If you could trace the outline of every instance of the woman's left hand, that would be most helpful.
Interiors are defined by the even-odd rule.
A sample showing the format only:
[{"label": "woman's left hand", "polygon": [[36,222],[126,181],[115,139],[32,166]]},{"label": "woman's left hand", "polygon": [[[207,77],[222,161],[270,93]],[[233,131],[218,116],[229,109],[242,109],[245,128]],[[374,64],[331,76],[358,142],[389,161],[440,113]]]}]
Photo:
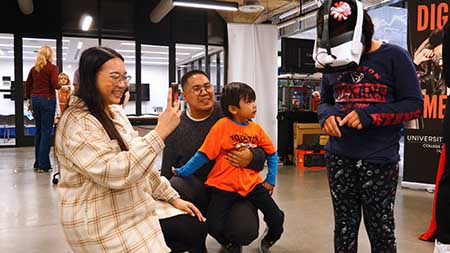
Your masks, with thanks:
[{"label": "woman's left hand", "polygon": [[201,213],[195,205],[190,202],[180,199],[182,198],[178,198],[169,203],[171,204],[176,208],[187,213],[192,216],[197,216],[199,221],[201,222],[205,222],[207,220],[206,219]]}]

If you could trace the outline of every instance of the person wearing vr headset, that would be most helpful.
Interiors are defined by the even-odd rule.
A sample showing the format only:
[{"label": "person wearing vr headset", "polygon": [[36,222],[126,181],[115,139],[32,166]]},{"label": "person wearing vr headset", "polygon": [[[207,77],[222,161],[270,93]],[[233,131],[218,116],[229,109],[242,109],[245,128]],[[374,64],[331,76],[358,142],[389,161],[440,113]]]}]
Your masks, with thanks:
[{"label": "person wearing vr headset", "polygon": [[[327,67],[321,83],[321,99],[318,111],[319,121],[323,130],[331,136],[326,146],[328,178],[333,205],[335,225],[334,232],[334,252],[357,253],[358,231],[362,215],[370,242],[372,253],[387,252],[396,252],[396,242],[394,230],[394,204],[398,179],[399,143],[403,122],[419,117],[423,109],[423,99],[412,60],[408,52],[400,47],[373,39],[374,27],[371,18],[355,0],[325,2],[319,11],[318,19],[318,41],[325,28],[324,24],[328,23],[329,43],[334,50],[344,41],[341,35],[362,29],[361,44],[362,54],[357,63],[340,66],[331,64]],[[347,53],[328,50],[328,54],[334,59],[339,60],[338,56]],[[362,18],[361,27],[356,27],[357,18]],[[354,48],[342,47],[342,49],[354,52]]]},{"label": "person wearing vr headset", "polygon": [[[440,179],[436,202],[436,214],[437,236],[435,246],[434,253],[450,253],[450,140],[450,110],[448,108],[445,114],[444,123],[444,141],[446,145],[446,161],[445,170]],[[444,29],[444,35],[442,52],[443,54],[443,73],[446,86],[450,88],[450,22],[448,22]],[[450,107],[450,99],[447,99],[446,108]]]}]

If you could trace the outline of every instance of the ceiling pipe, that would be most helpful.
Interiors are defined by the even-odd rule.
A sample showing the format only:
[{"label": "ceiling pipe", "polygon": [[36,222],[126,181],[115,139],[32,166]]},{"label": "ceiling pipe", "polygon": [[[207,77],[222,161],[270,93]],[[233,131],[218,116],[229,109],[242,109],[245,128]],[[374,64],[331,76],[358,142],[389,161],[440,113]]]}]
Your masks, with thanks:
[{"label": "ceiling pipe", "polygon": [[33,0],[17,0],[20,11],[25,15],[29,15],[33,13],[34,9],[33,4]]},{"label": "ceiling pipe", "polygon": [[150,14],[150,18],[151,22],[155,23],[159,23],[173,8],[174,6],[172,0],[161,0],[156,7],[152,10]]}]

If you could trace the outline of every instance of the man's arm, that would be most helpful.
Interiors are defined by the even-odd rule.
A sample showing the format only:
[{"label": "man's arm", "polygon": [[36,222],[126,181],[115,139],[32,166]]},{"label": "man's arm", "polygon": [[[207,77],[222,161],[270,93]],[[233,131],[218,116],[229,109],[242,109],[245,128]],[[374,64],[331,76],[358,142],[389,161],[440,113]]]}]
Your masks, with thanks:
[{"label": "man's arm", "polygon": [[161,168],[161,176],[163,176],[169,179],[173,176],[173,174],[171,170],[171,168],[175,166],[176,158],[175,141],[173,141],[177,139],[175,137],[176,129],[172,134],[167,137],[165,141],[165,147],[163,153]]},{"label": "man's arm", "polygon": [[255,148],[242,148],[238,150],[232,150],[227,153],[226,158],[230,163],[232,165],[235,167],[252,169],[259,172],[263,170],[265,162],[266,155],[263,149],[259,147]]},{"label": "man's arm", "polygon": [[263,150],[262,148],[258,147],[256,148],[250,149],[250,150],[252,154],[252,159],[248,165],[247,167],[256,171],[262,171],[264,168],[264,166],[266,158],[266,154]]}]

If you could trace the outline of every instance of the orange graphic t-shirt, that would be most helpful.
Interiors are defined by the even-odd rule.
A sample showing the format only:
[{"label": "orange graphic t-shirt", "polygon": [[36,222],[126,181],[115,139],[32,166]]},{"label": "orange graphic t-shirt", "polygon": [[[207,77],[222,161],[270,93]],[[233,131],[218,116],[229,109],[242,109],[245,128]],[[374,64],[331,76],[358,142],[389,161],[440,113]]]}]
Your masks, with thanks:
[{"label": "orange graphic t-shirt", "polygon": [[206,155],[209,160],[216,160],[214,167],[209,174],[205,184],[225,191],[236,192],[242,196],[246,196],[255,186],[263,181],[257,171],[247,168],[243,168],[235,167],[228,162],[225,158],[227,151],[234,150],[243,146],[255,148],[256,147],[262,148],[266,154],[270,155],[277,152],[269,137],[257,123],[251,122],[245,126],[237,124],[228,118],[224,117],[218,121],[211,129],[202,145],[198,151]]}]

